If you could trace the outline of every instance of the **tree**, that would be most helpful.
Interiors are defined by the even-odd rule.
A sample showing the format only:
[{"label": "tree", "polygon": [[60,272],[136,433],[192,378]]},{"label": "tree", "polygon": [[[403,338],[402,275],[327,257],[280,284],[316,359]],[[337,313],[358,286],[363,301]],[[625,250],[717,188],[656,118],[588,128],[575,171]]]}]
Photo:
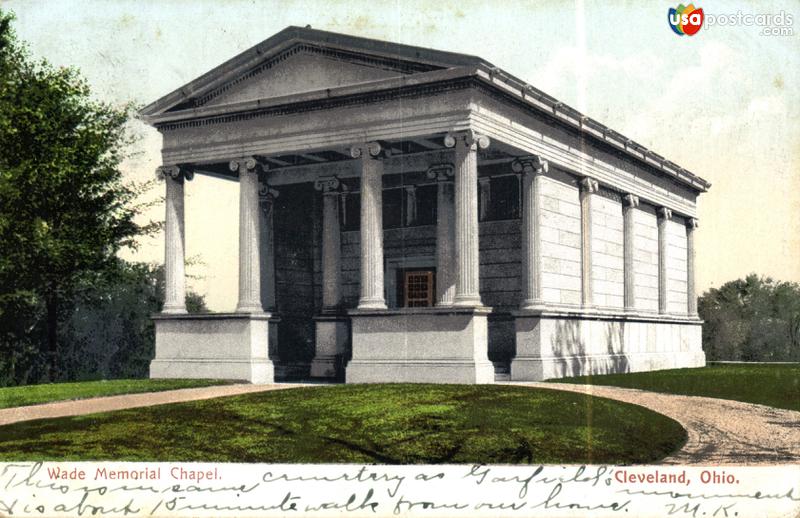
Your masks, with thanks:
[{"label": "tree", "polygon": [[726,283],[717,289],[713,288],[699,298],[698,312],[705,322],[703,326],[703,346],[709,360],[774,361],[800,361],[800,287],[797,283],[781,282],[751,274],[745,278]]},{"label": "tree", "polygon": [[[143,263],[129,263],[119,260],[118,273],[112,281],[90,286],[78,295],[74,309],[60,328],[61,352],[58,357],[60,380],[75,380],[129,378],[139,378],[148,376],[150,361],[155,353],[155,333],[151,314],[160,312],[164,303],[165,287],[163,266]],[[194,313],[207,311],[202,297],[189,291],[186,298],[187,311]]]},{"label": "tree", "polygon": [[40,354],[44,342],[50,379],[55,378],[59,323],[68,315],[78,287],[118,273],[117,252],[124,247],[136,247],[136,237],[156,229],[156,225],[138,225],[134,218],[143,208],[132,203],[147,187],[123,182],[119,166],[130,138],[126,131],[126,122],[132,112],[133,106],[116,107],[92,98],[88,84],[74,68],[54,68],[45,61],[35,61],[24,46],[18,42],[11,26],[13,16],[0,10],[0,142],[0,312],[0,345],[6,364],[0,364],[7,376],[19,378],[24,365]]}]

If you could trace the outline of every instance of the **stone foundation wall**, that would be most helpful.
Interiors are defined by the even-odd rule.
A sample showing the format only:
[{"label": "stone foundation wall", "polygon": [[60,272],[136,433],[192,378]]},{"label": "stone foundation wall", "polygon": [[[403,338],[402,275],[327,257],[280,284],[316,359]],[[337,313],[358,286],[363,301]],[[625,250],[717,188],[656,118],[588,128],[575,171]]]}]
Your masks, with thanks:
[{"label": "stone foundation wall", "polygon": [[516,355],[511,365],[511,379],[515,381],[537,381],[545,379],[594,374],[622,373],[686,367],[701,367],[705,365],[705,356],[702,350],[701,337],[701,322],[687,319],[683,320],[663,321],[610,316],[606,317],[567,315],[558,316],[516,315]]}]

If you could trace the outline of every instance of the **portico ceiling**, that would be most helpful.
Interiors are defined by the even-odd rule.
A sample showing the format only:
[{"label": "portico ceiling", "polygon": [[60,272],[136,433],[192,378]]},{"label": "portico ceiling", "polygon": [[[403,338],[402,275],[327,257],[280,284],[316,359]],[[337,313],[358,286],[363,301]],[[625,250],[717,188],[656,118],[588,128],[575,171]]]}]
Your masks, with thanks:
[{"label": "portico ceiling", "polygon": [[[262,168],[273,173],[284,173],[293,177],[295,182],[304,173],[310,173],[311,177],[317,168],[321,174],[330,174],[337,171],[336,166],[340,166],[338,171],[340,175],[347,176],[345,170],[353,168],[348,163],[353,161],[349,148],[343,147],[337,147],[329,149],[306,152],[264,156],[255,156]],[[444,142],[444,135],[435,135],[404,140],[384,140],[379,142],[383,151],[383,155],[389,162],[402,160],[407,170],[413,170],[418,167],[424,169],[429,161],[425,158],[432,154],[449,151]],[[480,165],[510,162],[519,155],[519,151],[502,142],[497,142],[485,149],[479,149],[478,156]],[[220,178],[238,181],[238,174],[230,170],[227,161],[218,163],[186,164],[195,171]],[[279,180],[275,183],[282,183],[286,180]],[[418,165],[414,158],[419,158]]]}]

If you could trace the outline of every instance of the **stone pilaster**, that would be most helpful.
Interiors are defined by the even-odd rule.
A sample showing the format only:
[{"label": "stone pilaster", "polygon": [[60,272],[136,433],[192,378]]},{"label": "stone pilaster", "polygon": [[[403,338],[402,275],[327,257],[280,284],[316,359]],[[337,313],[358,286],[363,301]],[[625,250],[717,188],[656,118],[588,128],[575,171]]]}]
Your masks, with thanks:
[{"label": "stone pilaster", "polygon": [[694,235],[698,225],[698,220],[695,218],[687,218],[686,223],[687,251],[687,313],[691,316],[697,316],[697,298],[695,278],[695,239]]},{"label": "stone pilaster", "polygon": [[667,295],[668,286],[667,275],[667,225],[672,216],[672,211],[665,207],[660,207],[657,211],[658,247],[658,261],[659,313],[663,314],[667,312],[667,304],[668,300]]},{"label": "stone pilaster", "polygon": [[239,223],[239,295],[236,312],[243,313],[250,313],[263,312],[261,300],[260,269],[260,250],[261,232],[259,228],[260,219],[258,174],[256,169],[257,163],[253,156],[240,159],[232,160],[229,164],[230,170],[238,172],[240,192]]},{"label": "stone pilaster", "polygon": [[276,298],[275,259],[274,234],[274,209],[276,199],[279,195],[279,191],[264,183],[260,183],[259,190],[261,213],[260,231],[261,235],[261,245],[263,249],[261,256],[260,267],[262,282],[261,299],[263,308],[269,312],[277,311]]},{"label": "stone pilaster", "polygon": [[436,293],[437,299],[436,306],[441,307],[452,306],[455,294],[455,274],[453,261],[455,232],[453,179],[454,171],[454,165],[448,163],[432,165],[427,172],[427,177],[437,180],[437,229],[436,252]]},{"label": "stone pilaster", "polygon": [[343,187],[338,178],[332,176],[318,178],[315,183],[315,189],[322,192],[323,197],[322,231],[322,299],[323,312],[333,312],[337,310],[341,302],[341,256],[339,206],[339,198]]},{"label": "stone pilaster", "polygon": [[377,158],[381,152],[380,144],[374,142],[356,145],[351,148],[351,156],[359,160],[361,172],[361,226],[360,230],[361,248],[361,293],[357,309],[386,309],[384,289],[383,231],[382,214],[382,178],[383,166],[382,161]]},{"label": "stone pilaster", "polygon": [[469,131],[446,135],[444,142],[447,147],[454,148],[454,165],[455,235],[456,289],[453,305],[460,307],[477,307],[482,305],[479,290],[479,245],[478,202],[477,190],[478,184],[477,153],[478,148],[486,148],[489,144],[489,138]]},{"label": "stone pilaster", "polygon": [[184,208],[184,180],[191,180],[193,173],[176,165],[158,167],[156,171],[157,178],[164,180],[166,185],[165,210],[165,301],[162,312],[168,314],[187,314],[185,303],[185,231]]},{"label": "stone pilaster", "polygon": [[528,156],[515,159],[512,163],[512,171],[522,174],[522,223],[521,227],[522,241],[522,264],[523,288],[521,310],[534,309],[541,306],[542,300],[541,274],[542,268],[541,245],[541,177],[548,171],[548,163],[539,156]]},{"label": "stone pilaster", "polygon": [[624,286],[624,309],[627,311],[635,311],[635,281],[634,262],[635,210],[639,205],[639,198],[633,194],[628,194],[622,197],[623,217],[623,242]]},{"label": "stone pilaster", "polygon": [[581,256],[582,278],[582,305],[589,308],[593,303],[593,274],[592,262],[593,258],[592,247],[592,205],[593,195],[599,190],[599,184],[594,178],[586,177],[579,181],[580,190],[581,226]]}]

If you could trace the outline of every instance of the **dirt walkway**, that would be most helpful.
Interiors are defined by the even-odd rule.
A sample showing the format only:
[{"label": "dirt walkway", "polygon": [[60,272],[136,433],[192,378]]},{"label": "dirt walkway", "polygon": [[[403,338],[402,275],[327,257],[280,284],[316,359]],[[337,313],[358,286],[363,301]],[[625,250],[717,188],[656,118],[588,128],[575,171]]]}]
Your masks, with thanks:
[{"label": "dirt walkway", "polygon": [[540,388],[585,393],[640,405],[667,416],[680,423],[688,432],[688,441],[681,450],[660,462],[664,464],[709,464],[714,465],[795,463],[800,462],[800,412],[773,408],[765,406],[713,398],[664,394],[624,388],[556,383],[507,383]]},{"label": "dirt walkway", "polygon": [[23,421],[81,415],[110,411],[189,401],[201,400],[234,395],[283,389],[297,387],[303,385],[286,384],[259,385],[241,384],[181,389],[156,392],[121,395],[48,403],[29,406],[0,409],[0,426]]}]

